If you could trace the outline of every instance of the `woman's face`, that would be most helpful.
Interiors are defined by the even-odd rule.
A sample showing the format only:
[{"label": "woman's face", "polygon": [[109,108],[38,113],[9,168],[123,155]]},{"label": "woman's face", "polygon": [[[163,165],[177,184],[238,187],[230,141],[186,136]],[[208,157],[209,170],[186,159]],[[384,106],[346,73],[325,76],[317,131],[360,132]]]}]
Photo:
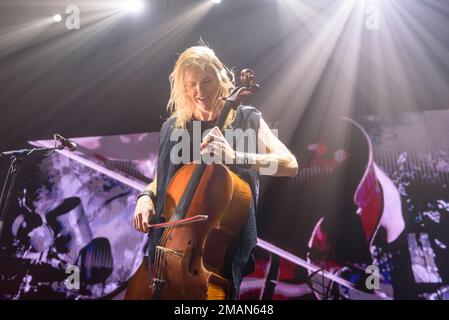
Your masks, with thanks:
[{"label": "woman's face", "polygon": [[186,94],[189,100],[193,102],[195,108],[199,108],[200,110],[208,112],[213,111],[218,98],[219,84],[213,72],[207,67],[204,71],[198,67],[193,66],[186,68],[184,75]]}]

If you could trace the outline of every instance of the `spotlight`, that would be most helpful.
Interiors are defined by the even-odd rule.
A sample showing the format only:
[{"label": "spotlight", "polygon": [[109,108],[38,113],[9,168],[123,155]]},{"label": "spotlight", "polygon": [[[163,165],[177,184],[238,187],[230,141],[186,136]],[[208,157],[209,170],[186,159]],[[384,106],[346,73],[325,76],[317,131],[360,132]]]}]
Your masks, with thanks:
[{"label": "spotlight", "polygon": [[211,0],[211,2],[212,2],[216,4],[222,3],[221,2],[221,0]]},{"label": "spotlight", "polygon": [[56,14],[53,16],[53,20],[58,23],[62,21],[62,16],[60,14]]},{"label": "spotlight", "polygon": [[143,10],[145,6],[143,1],[141,0],[128,0],[126,1],[122,1],[120,5],[121,8],[126,11],[135,13],[139,12]]}]

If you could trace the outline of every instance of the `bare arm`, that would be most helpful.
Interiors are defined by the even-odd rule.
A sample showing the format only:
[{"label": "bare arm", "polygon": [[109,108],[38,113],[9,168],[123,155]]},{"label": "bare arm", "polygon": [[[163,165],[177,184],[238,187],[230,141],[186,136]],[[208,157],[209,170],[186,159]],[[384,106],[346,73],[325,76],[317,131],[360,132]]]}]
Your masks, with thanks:
[{"label": "bare arm", "polygon": [[[155,213],[154,204],[151,198],[145,195],[139,198],[136,205],[133,218],[133,225],[135,229],[141,232],[148,232],[149,230],[148,225]],[[156,196],[157,186],[157,179],[155,175],[155,179],[145,188],[145,191],[152,191]]]},{"label": "bare arm", "polygon": [[156,195],[157,189],[157,175],[155,175],[154,179],[150,184],[149,183],[145,189],[145,191],[150,191],[154,193],[154,195]]},{"label": "bare arm", "polygon": [[259,134],[258,135],[259,145],[262,149],[262,154],[260,151],[256,154],[249,154],[250,159],[250,163],[252,163],[251,169],[259,170],[262,175],[283,176],[296,176],[298,172],[298,164],[296,158],[288,149],[272,132],[265,121],[261,118]]},{"label": "bare arm", "polygon": [[[298,171],[298,166],[296,158],[288,149],[271,131],[265,121],[261,119],[258,137],[259,149],[256,153],[249,153],[235,152],[228,142],[217,127],[213,128],[206,136],[201,144],[202,154],[206,154],[211,152],[211,150],[216,150],[215,154],[224,154],[222,158],[232,160],[227,163],[250,164],[251,170],[258,170],[261,175],[282,176],[296,176]],[[242,156],[247,159],[242,160]]]}]

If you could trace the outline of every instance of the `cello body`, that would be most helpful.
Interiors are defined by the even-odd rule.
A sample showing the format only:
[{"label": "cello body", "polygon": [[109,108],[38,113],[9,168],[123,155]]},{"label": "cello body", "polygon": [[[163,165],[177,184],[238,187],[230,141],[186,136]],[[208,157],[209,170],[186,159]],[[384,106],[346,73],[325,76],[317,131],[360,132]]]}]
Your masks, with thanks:
[{"label": "cello body", "polygon": [[[194,299],[198,300],[215,299],[228,299],[232,289],[232,279],[226,276],[223,267],[227,259],[233,257],[240,231],[248,216],[252,195],[249,185],[226,167],[222,165],[207,165],[186,214],[186,218],[198,215],[208,215],[207,219],[203,221],[172,227],[165,229],[155,254],[152,273],[153,281],[163,280],[156,294],[154,283],[149,282],[147,268],[144,261],[138,271],[132,279],[125,299],[156,299],[179,300]],[[178,170],[171,180],[168,187],[162,216],[168,221],[172,220],[184,192],[195,170],[196,164],[190,163]]]}]

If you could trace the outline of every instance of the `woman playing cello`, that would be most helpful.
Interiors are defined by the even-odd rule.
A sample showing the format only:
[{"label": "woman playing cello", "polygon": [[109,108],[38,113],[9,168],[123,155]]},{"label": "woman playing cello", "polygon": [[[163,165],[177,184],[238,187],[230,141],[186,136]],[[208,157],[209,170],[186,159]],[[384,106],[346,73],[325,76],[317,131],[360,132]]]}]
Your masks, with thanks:
[{"label": "woman playing cello", "polygon": [[[184,295],[168,294],[161,291],[158,298],[185,298],[234,299],[238,298],[239,287],[244,276],[252,272],[253,265],[251,255],[257,241],[256,218],[260,174],[279,176],[296,176],[298,168],[296,159],[283,143],[273,134],[257,109],[237,103],[222,116],[221,127],[217,123],[225,107],[225,98],[231,94],[234,87],[232,74],[217,57],[211,49],[205,46],[195,46],[187,49],[180,55],[170,76],[171,92],[168,108],[171,115],[162,125],[158,155],[156,179],[139,195],[134,214],[133,223],[136,230],[150,234],[148,257],[150,264],[146,260],[129,283],[126,299],[155,298],[156,294],[148,291],[148,287],[155,289],[160,281],[165,289],[171,287],[174,292],[184,292]],[[229,209],[237,196],[224,196],[226,185],[220,186],[212,176],[228,177],[222,180],[243,180],[240,184],[243,194],[248,194],[248,201],[243,203],[246,212],[236,234],[236,241],[223,252],[219,259],[223,267],[213,267],[215,259],[210,252],[220,252],[221,248],[209,250],[213,242],[220,243],[226,238],[221,231],[227,229],[229,224],[221,212],[214,217],[208,212],[198,212],[187,219],[189,207],[182,212],[180,208],[184,204],[191,206],[197,205],[199,195],[185,196],[194,183],[193,193],[201,193],[213,205]],[[190,281],[187,289],[165,282],[174,280],[180,271],[170,273],[170,265],[183,258],[190,253],[187,267],[190,278],[202,277],[202,269],[206,270],[210,284],[202,291],[193,287],[204,285]],[[193,235],[187,246],[196,246],[196,250],[169,248],[168,243],[177,237],[183,237],[176,234],[180,229],[205,230],[199,225],[206,224],[205,215],[209,215],[213,232],[209,230],[201,240]],[[226,168],[215,174],[206,166],[201,173],[204,177],[195,182],[179,182],[183,173],[191,179],[199,169],[192,167],[186,168],[187,163],[198,161],[207,155],[215,156],[214,163],[227,164]],[[243,149],[235,150],[223,133],[223,129],[240,130],[234,137],[237,141],[242,132],[254,132],[256,148],[251,148],[251,138]],[[170,227],[170,233],[162,228],[152,228],[154,222],[158,223],[175,218],[186,223]],[[227,291],[220,294],[224,286],[212,285],[221,283],[218,279],[225,279],[230,285]],[[250,89],[244,88],[237,93],[242,97],[248,96]],[[209,200],[216,197],[213,193],[223,192],[224,200]],[[198,146],[192,134],[201,133]],[[195,265],[194,258],[202,259],[198,269]],[[189,138],[179,142],[179,136],[184,137],[186,132]],[[234,185],[230,193],[236,193]],[[213,272],[215,281],[210,280]],[[232,214],[240,210],[234,208]],[[190,296],[189,292],[199,292]],[[185,188],[182,192],[176,191]]]}]

